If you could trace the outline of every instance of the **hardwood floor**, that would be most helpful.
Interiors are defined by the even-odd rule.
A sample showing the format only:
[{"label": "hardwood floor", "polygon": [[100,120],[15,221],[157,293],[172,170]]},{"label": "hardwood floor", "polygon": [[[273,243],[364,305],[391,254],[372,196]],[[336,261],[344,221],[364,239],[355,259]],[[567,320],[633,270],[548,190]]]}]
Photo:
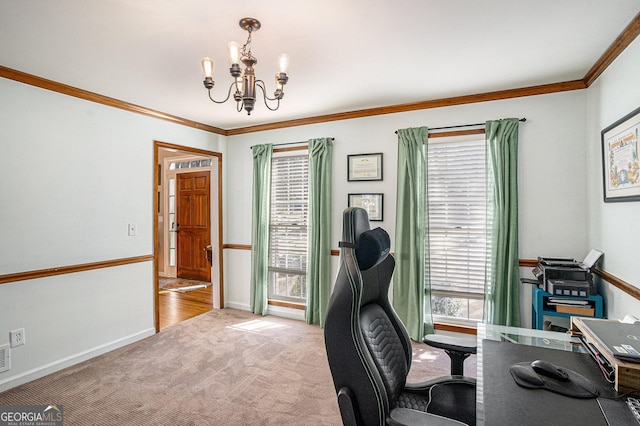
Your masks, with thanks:
[{"label": "hardwood floor", "polygon": [[160,330],[177,323],[213,310],[212,285],[202,289],[198,289],[187,293],[182,293],[175,291],[160,291],[159,298],[159,314]]}]

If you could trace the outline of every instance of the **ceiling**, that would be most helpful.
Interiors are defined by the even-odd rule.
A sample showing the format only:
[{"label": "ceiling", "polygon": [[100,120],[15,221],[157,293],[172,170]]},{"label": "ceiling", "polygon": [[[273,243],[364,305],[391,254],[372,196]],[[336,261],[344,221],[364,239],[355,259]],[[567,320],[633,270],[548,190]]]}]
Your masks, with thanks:
[{"label": "ceiling", "polygon": [[[235,1],[201,0],[0,0],[0,65],[116,99],[216,127],[232,129],[315,116],[581,79],[640,11],[640,0],[321,0],[239,0]],[[259,61],[255,72],[273,94],[278,53],[290,54],[289,82],[279,111],[269,111],[259,99],[251,116],[237,112],[233,101],[219,106],[210,102],[203,86],[200,59],[206,55],[216,60],[214,99],[224,98],[232,79],[228,72],[226,43],[233,40],[244,44],[247,33],[237,25],[242,17],[259,18],[263,27],[253,34],[252,51]]]}]

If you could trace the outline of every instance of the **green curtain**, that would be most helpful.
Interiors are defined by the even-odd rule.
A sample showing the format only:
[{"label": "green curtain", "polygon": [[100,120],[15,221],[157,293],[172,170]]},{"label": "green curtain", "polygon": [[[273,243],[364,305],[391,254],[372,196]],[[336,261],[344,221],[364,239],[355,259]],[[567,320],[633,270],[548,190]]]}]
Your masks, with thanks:
[{"label": "green curtain", "polygon": [[332,143],[331,138],[310,139],[308,143],[309,155],[309,201],[307,285],[307,298],[305,315],[307,323],[324,326],[325,314],[331,291],[331,219]]},{"label": "green curtain", "polygon": [[252,147],[253,157],[252,217],[252,239],[251,262],[250,301],[250,308],[253,313],[267,315],[268,297],[267,291],[268,273],[269,222],[272,145],[265,144]]},{"label": "green curtain", "polygon": [[398,156],[395,245],[396,270],[394,274],[393,297],[393,306],[406,327],[410,337],[417,341],[422,341],[424,334],[433,332],[433,322],[431,316],[431,307],[430,284],[428,278],[428,266],[425,261],[425,239],[428,224],[427,217],[426,189],[427,171],[425,154],[428,140],[428,127],[398,129]]},{"label": "green curtain", "polygon": [[486,122],[487,200],[487,218],[491,223],[489,240],[492,248],[488,251],[487,271],[485,285],[485,321],[492,324],[511,326],[520,326],[520,293],[518,243],[518,219],[517,162],[519,119],[512,118]]}]

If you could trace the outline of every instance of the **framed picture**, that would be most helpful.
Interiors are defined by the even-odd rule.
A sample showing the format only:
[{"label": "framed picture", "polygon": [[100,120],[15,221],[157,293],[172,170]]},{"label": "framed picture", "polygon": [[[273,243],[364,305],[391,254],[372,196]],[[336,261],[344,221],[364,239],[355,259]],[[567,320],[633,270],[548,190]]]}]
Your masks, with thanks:
[{"label": "framed picture", "polygon": [[370,221],[383,221],[383,193],[358,193],[356,194],[348,194],[348,207],[360,207],[366,210]]},{"label": "framed picture", "polygon": [[383,180],[383,153],[373,153],[371,154],[366,154],[348,155],[348,181],[376,181]]},{"label": "framed picture", "polygon": [[640,131],[640,107],[601,131],[604,193],[604,202],[640,201],[640,161],[639,157]]}]

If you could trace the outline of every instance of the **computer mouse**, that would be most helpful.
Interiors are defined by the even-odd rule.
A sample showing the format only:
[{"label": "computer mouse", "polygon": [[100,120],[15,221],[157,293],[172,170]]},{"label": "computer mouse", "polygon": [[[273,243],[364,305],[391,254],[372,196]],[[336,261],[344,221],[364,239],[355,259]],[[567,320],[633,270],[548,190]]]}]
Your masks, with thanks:
[{"label": "computer mouse", "polygon": [[526,388],[539,388],[544,387],[544,380],[538,376],[536,372],[532,370],[530,366],[526,364],[515,364],[510,367],[510,371],[513,377],[517,384]]},{"label": "computer mouse", "polygon": [[536,373],[552,378],[563,381],[569,380],[568,373],[563,369],[547,361],[541,360],[536,360],[531,363],[531,366]]}]

